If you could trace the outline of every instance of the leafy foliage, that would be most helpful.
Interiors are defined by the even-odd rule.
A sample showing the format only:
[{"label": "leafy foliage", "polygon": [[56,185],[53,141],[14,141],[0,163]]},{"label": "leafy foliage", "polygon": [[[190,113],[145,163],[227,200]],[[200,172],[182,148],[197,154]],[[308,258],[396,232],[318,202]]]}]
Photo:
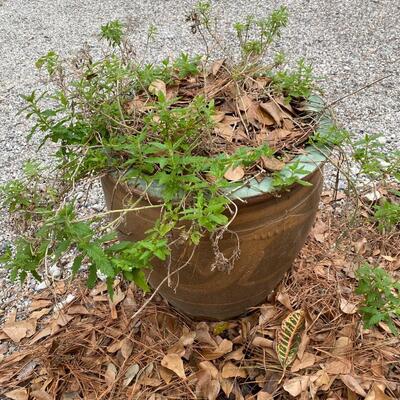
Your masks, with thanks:
[{"label": "leafy foliage", "polygon": [[293,362],[296,357],[300,340],[301,333],[304,326],[305,319],[305,315],[303,310],[297,310],[290,313],[283,321],[277,337],[276,350],[279,360],[281,364],[284,368],[288,367]]},{"label": "leafy foliage", "polygon": [[382,321],[386,323],[394,334],[398,334],[398,330],[393,322],[393,318],[400,318],[400,282],[394,280],[384,269],[377,267],[372,267],[366,263],[356,271],[356,275],[359,281],[356,292],[364,297],[363,305],[359,309],[363,315],[366,328],[370,328]]}]

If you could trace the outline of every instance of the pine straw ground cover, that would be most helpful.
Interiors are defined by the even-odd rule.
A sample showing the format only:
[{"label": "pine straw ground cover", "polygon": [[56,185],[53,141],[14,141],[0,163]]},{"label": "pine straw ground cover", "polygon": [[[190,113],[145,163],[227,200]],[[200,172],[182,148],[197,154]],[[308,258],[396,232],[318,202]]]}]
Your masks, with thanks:
[{"label": "pine straw ground cover", "polygon": [[[33,299],[29,319],[15,322],[15,314],[10,315],[1,332],[0,394],[15,400],[80,399],[291,399],[356,399],[379,400],[400,398],[400,341],[383,322],[369,330],[364,329],[357,307],[360,300],[354,293],[356,283],[354,268],[366,259],[373,265],[380,265],[398,278],[400,274],[400,238],[398,232],[389,237],[380,235],[367,219],[349,229],[344,202],[332,201],[332,193],[323,193],[324,206],[307,242],[291,271],[273,295],[243,318],[219,323],[193,321],[171,309],[157,296],[137,318],[131,318],[147,298],[132,286],[116,283],[116,293],[112,304],[107,296],[105,284],[101,283],[90,292],[83,283],[73,290],[75,296],[67,295],[73,289],[62,281]],[[287,359],[294,355],[294,361],[284,369],[277,355],[283,349],[276,345],[284,336],[282,326],[285,322],[296,329],[299,341],[294,353],[285,355]],[[5,357],[9,341],[19,343],[19,350]]]}]

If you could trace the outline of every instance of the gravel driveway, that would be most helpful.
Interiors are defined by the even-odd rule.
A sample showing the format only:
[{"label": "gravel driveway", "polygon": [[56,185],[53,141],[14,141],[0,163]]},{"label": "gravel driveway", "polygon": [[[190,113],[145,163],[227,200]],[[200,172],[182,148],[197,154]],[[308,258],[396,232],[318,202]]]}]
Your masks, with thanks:
[{"label": "gravel driveway", "polygon": [[[389,74],[393,75],[359,94],[348,98],[338,105],[337,112],[340,121],[352,131],[382,132],[385,136],[389,147],[397,147],[399,138],[400,104],[399,60],[400,56],[400,0],[288,0],[284,1],[248,0],[214,0],[221,18],[221,26],[227,28],[241,16],[248,14],[263,15],[281,4],[286,4],[290,12],[290,24],[279,43],[291,60],[302,55],[312,63],[329,100],[334,100],[363,86],[367,83]],[[132,37],[139,46],[143,43],[149,23],[154,23],[158,28],[158,37],[152,48],[151,56],[158,58],[182,51],[195,51],[201,47],[195,42],[184,20],[195,1],[182,0],[0,0],[0,171],[0,184],[10,179],[20,176],[22,162],[31,157],[39,157],[46,160],[51,149],[46,147],[38,154],[32,146],[26,144],[25,137],[30,125],[15,113],[24,105],[18,95],[42,86],[39,75],[33,66],[38,57],[53,49],[66,56],[78,50],[84,41],[94,48],[98,46],[97,35],[100,25],[115,18],[130,22],[134,28]],[[29,290],[37,288],[34,282],[29,282],[24,289],[10,282],[5,271],[0,271],[0,316],[11,304],[22,308],[26,307]],[[0,219],[0,246],[13,237],[3,212]],[[103,201],[95,198],[93,206]]]}]

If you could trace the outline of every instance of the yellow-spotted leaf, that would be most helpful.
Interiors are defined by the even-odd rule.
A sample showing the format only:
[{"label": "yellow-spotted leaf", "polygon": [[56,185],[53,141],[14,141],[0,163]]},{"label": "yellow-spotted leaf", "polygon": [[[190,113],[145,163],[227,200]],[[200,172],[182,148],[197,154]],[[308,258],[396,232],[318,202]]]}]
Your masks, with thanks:
[{"label": "yellow-spotted leaf", "polygon": [[295,360],[300,342],[302,330],[304,329],[305,315],[303,310],[297,310],[292,312],[284,319],[278,332],[276,346],[276,350],[278,358],[283,368],[285,369]]}]

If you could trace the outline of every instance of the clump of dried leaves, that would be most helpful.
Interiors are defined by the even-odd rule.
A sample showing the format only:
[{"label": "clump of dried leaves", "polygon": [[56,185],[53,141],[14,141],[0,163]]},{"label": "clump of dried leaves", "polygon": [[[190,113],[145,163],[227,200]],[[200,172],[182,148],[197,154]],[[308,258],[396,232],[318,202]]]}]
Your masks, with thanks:
[{"label": "clump of dried leaves", "polygon": [[117,282],[113,302],[108,297],[103,283],[90,292],[82,286],[65,298],[66,286],[63,282],[33,299],[29,318],[18,322],[12,313],[2,329],[0,350],[5,355],[9,341],[21,344],[19,351],[7,356],[0,356],[0,394],[14,400],[81,399],[293,399],[350,399],[383,400],[400,398],[400,339],[392,335],[385,323],[369,330],[364,329],[356,307],[359,300],[354,294],[355,279],[354,270],[361,257],[384,267],[398,277],[400,270],[399,254],[400,238],[396,234],[388,241],[377,233],[367,222],[348,230],[345,219],[335,207],[337,203],[328,191],[322,195],[326,206],[317,220],[306,245],[291,271],[274,294],[243,318],[225,322],[192,321],[169,308],[161,299],[154,299],[137,319],[130,318],[145,300],[141,292]]},{"label": "clump of dried leaves", "polygon": [[[258,176],[281,170],[295,155],[301,153],[308,139],[315,131],[318,124],[318,114],[310,110],[308,102],[304,97],[290,98],[276,91],[271,78],[260,75],[260,67],[247,68],[240,80],[235,79],[233,69],[227,65],[225,60],[217,60],[211,66],[196,74],[184,78],[176,77],[167,85],[161,78],[153,81],[147,90],[138,91],[133,99],[125,103],[124,108],[134,124],[141,124],[144,118],[154,109],[157,102],[157,94],[162,93],[166,100],[171,102],[171,108],[187,107],[199,96],[213,102],[215,113],[212,118],[215,124],[212,132],[205,132],[202,138],[203,143],[197,144],[193,154],[214,156],[222,153],[231,155],[241,146],[256,147],[267,144],[274,152],[274,156],[269,158],[263,157],[254,169],[246,172]],[[239,180],[244,177],[245,171],[240,167],[235,170],[230,170],[225,177],[229,180]]]}]

